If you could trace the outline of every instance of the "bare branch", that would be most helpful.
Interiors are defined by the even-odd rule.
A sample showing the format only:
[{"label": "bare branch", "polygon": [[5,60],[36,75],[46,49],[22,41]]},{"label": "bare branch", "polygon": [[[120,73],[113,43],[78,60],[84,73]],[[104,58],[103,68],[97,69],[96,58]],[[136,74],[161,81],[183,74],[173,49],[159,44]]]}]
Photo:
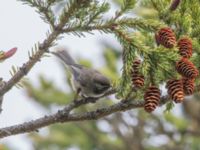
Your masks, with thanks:
[{"label": "bare branch", "polygon": [[[51,125],[51,124],[69,122],[78,121],[91,120],[95,120],[109,115],[116,112],[121,111],[126,111],[131,109],[140,108],[144,106],[144,101],[126,100],[122,100],[119,102],[110,106],[105,107],[97,109],[93,111],[86,112],[80,113],[74,113],[70,114],[71,110],[72,110],[83,105],[96,102],[99,98],[86,98],[80,100],[74,101],[66,106],[66,107],[54,114],[46,116],[46,114],[44,117],[17,125],[12,126],[3,128],[0,129],[0,138],[2,138],[13,135],[36,131],[40,128]],[[161,101],[161,105],[167,102],[167,97],[163,97]],[[116,91],[112,90],[110,91],[104,95],[104,97],[114,93]]]},{"label": "bare branch", "polygon": [[[85,112],[77,113],[70,113],[72,110],[86,104],[90,103],[94,103],[101,98],[115,93],[117,92],[113,89],[112,89],[106,93],[102,97],[96,98],[86,98],[79,100],[74,101],[61,110],[58,110],[57,113],[50,115],[45,115],[44,117],[34,120],[20,124],[11,126],[9,127],[1,128],[0,131],[0,138],[2,138],[13,135],[31,132],[38,131],[38,129],[52,124],[59,123],[73,122],[77,121],[94,120],[107,116],[116,112],[125,111],[132,109],[141,108],[144,106],[145,102],[142,100],[137,100],[139,101],[133,100],[128,100],[130,99],[122,100],[115,104],[94,110],[94,111]],[[170,100],[169,96],[163,96],[160,102],[160,106],[165,104],[166,103]],[[199,85],[197,85],[197,90],[196,88],[195,92],[198,92],[199,88]]]},{"label": "bare branch", "polygon": [[72,121],[77,121],[92,120],[96,120],[100,118],[104,117],[116,112],[120,111],[124,111],[137,108],[140,108],[144,106],[144,101],[135,101],[131,102],[130,100],[123,100],[119,102],[119,103],[112,105],[108,107],[101,108],[94,111],[92,111],[80,114],[70,114],[67,118],[63,118],[64,123],[65,122],[69,120]]},{"label": "bare branch", "polygon": [[47,126],[52,124],[59,123],[74,121],[93,120],[103,117],[118,111],[123,111],[135,108],[143,107],[144,101],[134,101],[134,103],[129,103],[129,101],[125,100],[122,101],[116,104],[93,111],[80,114],[69,114],[70,110],[83,104],[85,104],[81,101],[82,104],[74,102],[70,104],[66,107],[63,109],[58,111],[57,113],[34,120],[17,125],[12,126],[3,128],[0,129],[0,138],[2,138],[13,135],[36,131],[40,128]]}]

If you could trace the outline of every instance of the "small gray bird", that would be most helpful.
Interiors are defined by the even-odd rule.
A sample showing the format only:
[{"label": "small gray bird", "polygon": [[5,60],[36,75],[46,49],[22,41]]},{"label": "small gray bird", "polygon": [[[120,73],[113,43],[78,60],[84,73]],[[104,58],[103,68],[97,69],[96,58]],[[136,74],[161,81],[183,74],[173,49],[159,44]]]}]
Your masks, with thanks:
[{"label": "small gray bird", "polygon": [[72,77],[72,84],[73,88],[77,93],[78,96],[79,94],[84,97],[90,97],[94,98],[99,97],[106,93],[111,87],[111,84],[109,79],[96,70],[91,68],[87,68],[81,65],[76,63],[66,50],[59,50],[57,51],[52,53],[61,59],[69,68],[73,76]]}]

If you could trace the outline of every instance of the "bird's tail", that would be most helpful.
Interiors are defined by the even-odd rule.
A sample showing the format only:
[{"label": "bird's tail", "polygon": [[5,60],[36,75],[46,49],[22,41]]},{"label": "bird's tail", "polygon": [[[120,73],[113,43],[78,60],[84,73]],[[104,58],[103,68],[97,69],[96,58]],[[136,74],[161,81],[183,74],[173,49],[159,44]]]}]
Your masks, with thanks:
[{"label": "bird's tail", "polygon": [[79,76],[82,66],[78,64],[76,64],[76,62],[74,60],[69,54],[66,50],[62,49],[63,50],[58,50],[54,52],[51,53],[55,55],[62,60],[70,69],[75,78]]},{"label": "bird's tail", "polygon": [[63,62],[70,66],[73,65],[71,66],[76,65],[76,62],[74,60],[69,54],[66,50],[62,49],[63,50],[58,50],[54,52],[51,53],[55,55],[58,57],[63,61],[65,61]]}]

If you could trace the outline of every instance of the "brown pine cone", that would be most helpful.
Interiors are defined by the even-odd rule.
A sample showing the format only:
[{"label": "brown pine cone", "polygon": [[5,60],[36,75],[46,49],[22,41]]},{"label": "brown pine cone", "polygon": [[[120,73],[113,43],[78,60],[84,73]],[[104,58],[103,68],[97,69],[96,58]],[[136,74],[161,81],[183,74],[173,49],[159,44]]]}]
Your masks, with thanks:
[{"label": "brown pine cone", "polygon": [[131,74],[132,86],[134,87],[138,87],[139,88],[143,86],[144,84],[144,76],[139,73],[139,67],[141,63],[141,60],[137,59],[135,60],[134,60],[132,65]]},{"label": "brown pine cone", "polygon": [[161,95],[160,91],[157,87],[153,86],[150,86],[145,93],[144,96],[145,103],[144,106],[145,111],[149,112],[149,113],[155,110],[155,108],[159,105],[160,99],[160,95]]},{"label": "brown pine cone", "polygon": [[182,57],[186,58],[190,58],[192,55],[192,42],[189,38],[185,37],[186,38],[181,38],[178,42],[178,44],[177,44],[179,48],[179,53]]},{"label": "brown pine cone", "polygon": [[192,79],[197,77],[199,74],[199,72],[192,62],[191,62],[187,59],[185,58],[183,58],[177,62],[176,65],[176,69],[178,72],[179,73],[183,76],[187,78],[188,78]]},{"label": "brown pine cone", "polygon": [[169,80],[166,85],[167,90],[168,88],[168,93],[173,101],[176,103],[180,103],[182,102],[184,98],[183,85],[182,80],[181,80],[171,79],[173,80]]},{"label": "brown pine cone", "polygon": [[194,79],[184,78],[182,78],[183,86],[184,91],[185,95],[192,95],[194,92],[194,87],[195,87],[194,83]]},{"label": "brown pine cone", "polygon": [[139,59],[137,59],[133,61],[132,68],[132,72],[138,72],[139,71],[139,67],[141,63],[141,60]]},{"label": "brown pine cone", "polygon": [[144,84],[144,76],[137,73],[138,72],[134,72],[131,74],[132,86],[134,87],[141,88]]},{"label": "brown pine cone", "polygon": [[174,33],[171,28],[167,27],[163,27],[165,28],[161,28],[158,32],[158,36],[157,39],[156,39],[158,43],[162,44],[164,47],[169,48],[173,48],[176,44],[176,38]]}]

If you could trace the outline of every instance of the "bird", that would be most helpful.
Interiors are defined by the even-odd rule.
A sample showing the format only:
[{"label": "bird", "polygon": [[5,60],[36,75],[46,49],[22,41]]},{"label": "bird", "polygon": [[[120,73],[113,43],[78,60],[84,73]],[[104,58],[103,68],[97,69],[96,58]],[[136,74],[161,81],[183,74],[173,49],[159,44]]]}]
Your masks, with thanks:
[{"label": "bird", "polygon": [[70,55],[66,49],[61,49],[51,52],[53,54],[63,61],[66,66],[68,66],[69,69],[72,74],[72,76],[71,81],[73,90],[76,92],[75,98],[74,101],[79,95],[85,98],[97,98],[102,96],[111,89],[111,81],[104,75],[95,69],[91,68],[88,68],[82,65],[76,63],[75,61]]}]

